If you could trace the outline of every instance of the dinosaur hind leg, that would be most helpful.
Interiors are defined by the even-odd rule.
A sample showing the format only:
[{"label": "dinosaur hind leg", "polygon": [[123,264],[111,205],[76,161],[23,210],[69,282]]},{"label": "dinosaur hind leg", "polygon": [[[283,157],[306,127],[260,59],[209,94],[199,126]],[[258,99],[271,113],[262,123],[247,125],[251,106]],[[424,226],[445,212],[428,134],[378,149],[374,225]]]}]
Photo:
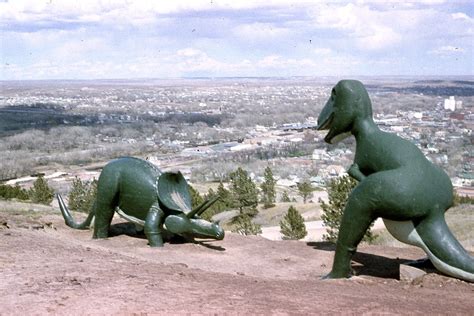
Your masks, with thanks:
[{"label": "dinosaur hind leg", "polygon": [[107,174],[106,170],[104,170],[99,179],[99,182],[97,190],[97,197],[96,201],[94,205],[96,213],[93,238],[107,238],[108,236],[110,225],[116,208],[118,203],[117,201],[118,195],[118,182],[116,178],[112,176]]},{"label": "dinosaur hind leg", "polygon": [[330,274],[324,278],[345,278],[350,276],[350,261],[365,233],[375,219],[373,210],[371,206],[372,204],[367,197],[368,186],[361,183],[351,194],[347,202],[342,219],[339,231],[334,260],[332,269]]}]

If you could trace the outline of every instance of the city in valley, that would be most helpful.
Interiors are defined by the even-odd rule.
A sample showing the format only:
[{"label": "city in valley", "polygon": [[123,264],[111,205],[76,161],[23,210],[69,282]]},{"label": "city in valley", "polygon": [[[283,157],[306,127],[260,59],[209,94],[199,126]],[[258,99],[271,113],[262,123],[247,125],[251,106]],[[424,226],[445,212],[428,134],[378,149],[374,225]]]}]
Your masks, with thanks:
[{"label": "city in valley", "polygon": [[[102,167],[111,159],[123,156],[136,156],[151,161],[163,170],[180,170],[190,182],[202,193],[222,182],[226,185],[230,174],[238,167],[245,169],[257,184],[262,183],[265,167],[270,166],[277,181],[277,201],[284,192],[296,202],[302,200],[295,189],[298,183],[306,181],[319,189],[310,202],[316,207],[319,198],[325,198],[325,185],[329,180],[345,174],[353,159],[355,148],[355,139],[349,138],[334,146],[323,142],[324,132],[315,131],[317,118],[337,78],[229,78],[215,79],[203,78],[199,79],[153,80],[52,81],[3,81],[0,99],[0,181],[29,188],[38,174],[43,174],[57,192],[68,193],[73,178],[78,177],[85,181],[97,178]],[[416,144],[430,160],[448,173],[459,195],[473,196],[473,172],[474,82],[472,78],[369,78],[361,78],[367,88],[373,104],[375,121],[382,130],[394,133]]]}]

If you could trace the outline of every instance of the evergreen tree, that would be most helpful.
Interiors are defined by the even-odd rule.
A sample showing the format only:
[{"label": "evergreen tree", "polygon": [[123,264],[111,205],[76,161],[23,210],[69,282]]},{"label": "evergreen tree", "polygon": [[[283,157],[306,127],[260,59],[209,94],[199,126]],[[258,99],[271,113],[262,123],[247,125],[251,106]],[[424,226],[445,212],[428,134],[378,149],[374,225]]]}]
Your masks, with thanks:
[{"label": "evergreen tree", "polygon": [[250,216],[246,214],[240,214],[236,219],[234,222],[234,228],[230,231],[244,235],[255,235],[260,234],[262,233],[261,226],[262,225],[252,223],[252,220]]},{"label": "evergreen tree", "polygon": [[313,195],[314,188],[313,187],[309,181],[305,181],[297,184],[298,192],[301,197],[303,197],[303,202],[306,203],[308,198],[311,198]]},{"label": "evergreen tree", "polygon": [[96,200],[97,194],[97,187],[98,181],[94,178],[92,181],[88,182],[86,186],[86,190],[84,202],[82,206],[83,207],[78,210],[87,213],[91,212],[94,206],[94,204]]},{"label": "evergreen tree", "polygon": [[281,233],[284,235],[283,239],[298,240],[304,238],[307,234],[306,228],[304,223],[304,219],[294,206],[290,206],[287,213],[284,217],[280,222]]},{"label": "evergreen tree", "polygon": [[52,188],[50,188],[47,182],[41,174],[34,183],[32,188],[30,189],[29,194],[30,198],[32,202],[37,203],[48,205],[52,202],[54,196],[54,192]]},{"label": "evergreen tree", "polygon": [[[357,184],[357,181],[349,176],[343,176],[330,181],[327,185],[328,197],[328,203],[327,203],[320,199],[319,200],[322,210],[321,218],[326,229],[327,234],[323,234],[323,239],[335,243],[337,239],[345,206],[348,198],[350,194]],[[364,236],[363,241],[372,242],[377,236],[373,234],[370,228],[369,228]]]},{"label": "evergreen tree", "polygon": [[202,204],[204,201],[203,197],[200,194],[194,187],[189,184],[188,183],[188,188],[191,198],[191,203],[192,209],[193,209]]},{"label": "evergreen tree", "polygon": [[86,194],[86,189],[84,184],[81,179],[80,179],[76,176],[72,183],[72,186],[68,196],[68,206],[70,210],[77,211],[82,207],[80,206],[84,203],[84,199]]},{"label": "evergreen tree", "polygon": [[97,192],[97,179],[87,182],[82,182],[77,176],[73,181],[71,190],[68,196],[68,205],[71,210],[87,213],[91,211],[96,198]]},{"label": "evergreen tree", "polygon": [[29,198],[28,191],[22,188],[17,184],[14,186],[9,185],[5,184],[0,184],[0,198],[3,199],[9,199],[28,200]]},{"label": "evergreen tree", "polygon": [[260,187],[262,191],[262,200],[264,208],[270,208],[275,206],[275,201],[276,193],[275,189],[276,181],[273,176],[272,170],[268,165],[265,169],[264,174],[264,181],[261,185]]},{"label": "evergreen tree", "polygon": [[281,202],[282,202],[286,203],[291,202],[290,198],[288,194],[288,191],[284,191],[281,197]]},{"label": "evergreen tree", "polygon": [[241,214],[245,214],[254,217],[258,212],[257,208],[258,202],[258,198],[257,189],[255,183],[251,179],[246,171],[239,167],[238,169],[230,174],[231,184],[231,190],[233,198],[235,205],[239,210]]},{"label": "evergreen tree", "polygon": [[233,203],[232,194],[230,191],[225,188],[222,182],[220,182],[218,187],[217,189],[217,193],[219,196],[218,206],[216,208],[220,210],[221,212],[230,209],[234,207]]}]

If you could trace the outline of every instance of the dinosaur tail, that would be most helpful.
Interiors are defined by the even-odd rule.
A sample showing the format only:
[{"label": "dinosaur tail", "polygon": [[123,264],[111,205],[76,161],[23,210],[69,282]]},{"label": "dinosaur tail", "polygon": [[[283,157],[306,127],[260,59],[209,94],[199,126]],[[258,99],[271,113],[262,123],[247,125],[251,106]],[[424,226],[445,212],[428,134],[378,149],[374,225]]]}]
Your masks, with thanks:
[{"label": "dinosaur tail", "polygon": [[474,259],[462,246],[453,235],[449,229],[444,219],[443,215],[438,216],[417,221],[393,221],[384,219],[385,226],[395,238],[405,243],[420,247],[424,250],[435,267],[442,273],[470,282],[474,282]]},{"label": "dinosaur tail", "polygon": [[89,214],[85,221],[81,223],[76,223],[69,210],[63,200],[60,194],[57,194],[57,198],[61,212],[65,221],[65,224],[70,227],[76,229],[88,229],[95,215],[95,206],[93,209]]}]

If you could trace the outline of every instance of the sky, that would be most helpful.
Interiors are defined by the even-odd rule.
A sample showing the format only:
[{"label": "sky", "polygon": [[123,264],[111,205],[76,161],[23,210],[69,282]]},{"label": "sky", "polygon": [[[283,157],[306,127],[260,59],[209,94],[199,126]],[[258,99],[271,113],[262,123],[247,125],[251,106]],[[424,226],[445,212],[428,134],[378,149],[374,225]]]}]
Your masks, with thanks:
[{"label": "sky", "polygon": [[212,77],[361,76],[443,76],[474,75],[474,0],[429,0],[407,1],[380,0],[364,1],[327,1],[267,0],[263,1],[237,0],[118,0],[114,1],[88,0],[20,0],[0,1],[0,45],[1,61],[0,80],[61,79],[106,79]]}]

